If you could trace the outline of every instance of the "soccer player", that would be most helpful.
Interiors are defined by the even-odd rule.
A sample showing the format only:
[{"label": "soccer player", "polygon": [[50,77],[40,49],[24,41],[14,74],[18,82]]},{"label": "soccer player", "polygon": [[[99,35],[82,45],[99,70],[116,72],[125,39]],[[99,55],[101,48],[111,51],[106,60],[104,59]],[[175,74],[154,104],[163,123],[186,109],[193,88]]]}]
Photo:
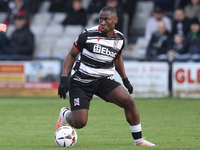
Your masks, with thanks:
[{"label": "soccer player", "polygon": [[7,29],[7,26],[4,24],[0,24],[0,31],[1,33],[5,33]]},{"label": "soccer player", "polygon": [[[155,146],[155,144],[149,142],[142,138],[142,132],[139,114],[138,110],[133,99],[130,94],[133,92],[133,88],[128,79],[126,75],[124,67],[123,60],[121,56],[122,51],[125,42],[124,37],[122,33],[114,29],[115,25],[118,21],[116,10],[114,7],[106,6],[102,8],[99,14],[99,21],[100,25],[94,27],[86,30],[81,33],[75,41],[71,50],[66,57],[64,61],[61,78],[58,90],[58,95],[60,95],[60,98],[66,98],[66,93],[69,89],[69,93],[71,109],[63,107],[60,112],[58,122],[56,128],[66,125],[68,123],[73,127],[78,129],[82,128],[86,125],[88,117],[88,111],[91,100],[94,94],[98,96],[107,102],[114,103],[120,107],[124,108],[126,119],[130,126],[135,145]],[[128,90],[128,91],[119,83],[111,79],[115,69],[121,77],[125,86]],[[71,70],[70,78],[67,76]],[[79,53],[78,59],[75,58]]]}]

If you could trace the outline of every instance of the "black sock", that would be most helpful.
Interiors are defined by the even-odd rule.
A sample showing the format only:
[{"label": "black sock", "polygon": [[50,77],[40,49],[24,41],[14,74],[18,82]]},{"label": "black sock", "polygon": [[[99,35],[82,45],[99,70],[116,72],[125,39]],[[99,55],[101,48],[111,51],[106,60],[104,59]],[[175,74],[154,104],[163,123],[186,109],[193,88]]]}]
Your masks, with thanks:
[{"label": "black sock", "polygon": [[135,141],[136,140],[142,138],[142,132],[141,131],[139,132],[135,132],[133,133],[132,131],[132,135]]}]

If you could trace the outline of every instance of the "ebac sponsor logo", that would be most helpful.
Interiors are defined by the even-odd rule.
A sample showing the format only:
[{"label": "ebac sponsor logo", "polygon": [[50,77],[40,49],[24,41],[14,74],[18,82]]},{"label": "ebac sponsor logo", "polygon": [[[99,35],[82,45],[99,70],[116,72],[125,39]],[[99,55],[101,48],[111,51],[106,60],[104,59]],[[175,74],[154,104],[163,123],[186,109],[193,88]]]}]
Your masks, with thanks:
[{"label": "ebac sponsor logo", "polygon": [[93,52],[106,55],[114,58],[115,57],[117,53],[115,53],[111,51],[107,50],[109,49],[98,44],[95,44],[93,48]]}]

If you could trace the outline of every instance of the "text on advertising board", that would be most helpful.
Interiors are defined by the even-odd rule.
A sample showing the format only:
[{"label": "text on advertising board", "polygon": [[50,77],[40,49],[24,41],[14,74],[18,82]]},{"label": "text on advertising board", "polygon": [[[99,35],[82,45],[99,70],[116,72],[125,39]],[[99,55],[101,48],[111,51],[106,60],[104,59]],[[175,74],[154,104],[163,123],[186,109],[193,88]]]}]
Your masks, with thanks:
[{"label": "text on advertising board", "polygon": [[192,78],[191,75],[191,69],[183,70],[185,69],[178,69],[175,73],[175,78],[178,83],[182,83],[186,82],[191,83],[196,83],[194,82],[200,83],[200,69],[197,70],[196,75],[197,75],[196,78]]}]

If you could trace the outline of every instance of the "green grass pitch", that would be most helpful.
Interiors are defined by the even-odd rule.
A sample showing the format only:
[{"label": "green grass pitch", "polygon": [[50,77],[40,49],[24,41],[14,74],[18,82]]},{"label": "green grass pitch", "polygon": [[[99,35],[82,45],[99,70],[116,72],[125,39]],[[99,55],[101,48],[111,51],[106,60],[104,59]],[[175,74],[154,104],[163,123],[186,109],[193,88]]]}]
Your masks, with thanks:
[{"label": "green grass pitch", "polygon": [[[97,98],[94,98],[91,102],[87,126],[82,129],[76,129],[78,136],[78,140],[75,146],[70,149],[79,150],[144,150],[148,149],[155,150],[196,150],[200,149],[200,99],[173,99],[169,98],[157,99],[135,99],[138,108],[140,113],[143,135],[148,140],[156,144],[156,147],[134,146],[133,139],[132,139],[128,123],[126,122],[123,109]],[[48,150],[63,149],[58,147],[54,141],[54,134],[60,108],[64,106],[69,106],[68,99],[64,100],[57,98],[4,98],[0,97],[0,150]]]}]

